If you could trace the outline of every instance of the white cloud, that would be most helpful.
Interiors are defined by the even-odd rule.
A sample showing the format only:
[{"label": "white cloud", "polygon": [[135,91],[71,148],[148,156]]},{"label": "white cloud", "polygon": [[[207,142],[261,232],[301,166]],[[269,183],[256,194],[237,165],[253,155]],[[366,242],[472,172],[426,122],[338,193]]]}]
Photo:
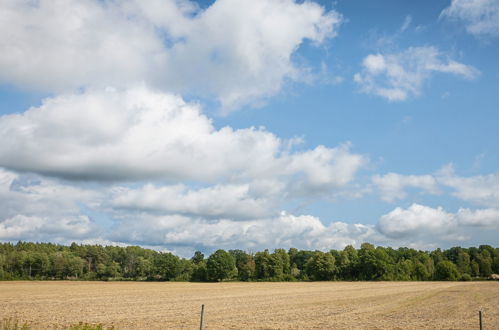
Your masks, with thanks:
[{"label": "white cloud", "polygon": [[389,173],[384,175],[376,175],[372,177],[372,183],[377,186],[381,194],[381,199],[388,202],[393,202],[393,201],[406,198],[407,194],[405,190],[407,187],[420,189],[427,193],[434,194],[438,194],[439,192],[437,181],[432,175],[403,175],[395,173]]},{"label": "white cloud", "polygon": [[88,217],[84,216],[79,216],[67,218],[52,218],[32,216],[17,215],[11,218],[0,220],[0,240],[15,241],[21,240],[26,241],[45,241],[47,240],[66,243],[73,240],[77,240],[88,237],[95,234],[95,225],[92,224]]},{"label": "white cloud", "polygon": [[153,245],[160,245],[174,247],[201,247],[209,250],[219,248],[236,248],[255,251],[264,248],[286,248],[295,247],[303,249],[316,249],[327,250],[335,247],[340,249],[349,244],[358,246],[374,233],[371,225],[355,225],[338,222],[325,226],[318,218],[311,216],[296,216],[283,213],[278,217],[251,221],[235,221],[227,220],[211,221],[181,216],[169,216],[155,217],[144,214],[140,217],[140,221],[129,219],[124,220],[114,232],[111,238],[116,241],[133,242],[148,242]]},{"label": "white cloud", "polygon": [[101,193],[60,184],[49,180],[37,177],[21,176],[11,172],[0,169],[0,218],[0,240],[8,240],[12,241],[21,240],[44,241],[48,240],[62,242],[96,236],[99,228],[85,215],[81,214],[80,204],[92,205]]},{"label": "white cloud", "polygon": [[499,208],[499,173],[466,177],[457,176],[451,164],[441,169],[438,175],[438,181],[443,185],[454,189],[453,195],[459,199],[477,204],[483,206]]},{"label": "white cloud", "polygon": [[479,71],[473,67],[453,60],[446,56],[434,47],[412,47],[400,53],[382,54],[371,54],[364,58],[362,65],[362,71],[354,75],[354,81],[359,85],[362,92],[379,96],[385,98],[390,101],[401,101],[405,100],[409,97],[414,97],[420,95],[425,82],[435,73],[450,73],[466,79],[474,79],[479,75]]},{"label": "white cloud", "polygon": [[443,167],[435,174],[419,175],[404,175],[396,173],[390,173],[383,175],[374,175],[371,179],[374,186],[378,188],[381,199],[388,202],[392,202],[407,198],[407,188],[417,188],[428,194],[441,194],[444,188],[452,188],[451,194],[460,200],[472,203],[478,206],[482,206],[494,208],[499,208],[499,173],[496,173],[466,177],[456,175],[453,165],[450,164]]},{"label": "white cloud", "polygon": [[356,154],[352,154],[349,150],[349,143],[336,148],[330,148],[323,146],[319,146],[313,149],[283,157],[285,159],[278,173],[286,174],[295,177],[288,189],[293,193],[307,195],[315,191],[319,192],[333,188],[337,188],[345,185],[351,181],[356,173],[368,160],[364,157]]},{"label": "white cloud", "polygon": [[[278,199],[272,200],[274,192],[262,183],[243,185],[216,186],[194,190],[183,186],[169,186],[161,187],[149,185],[136,189],[119,186],[106,187],[97,185],[86,189],[74,187],[34,175],[17,174],[1,169],[0,174],[1,183],[0,202],[4,207],[0,211],[0,240],[14,241],[21,240],[52,241],[66,244],[72,241],[114,244],[137,244],[175,251],[189,256],[195,249],[211,250],[218,248],[238,248],[254,250],[279,247],[327,250],[331,248],[342,248],[350,243],[357,246],[377,235],[372,225],[351,224],[336,221],[326,226],[319,218],[307,215],[298,216],[282,212],[276,212],[278,205],[272,210],[255,196],[269,198],[273,202],[282,202]],[[92,219],[95,212],[115,222],[113,228],[104,230],[103,223],[97,224]]]},{"label": "white cloud", "polygon": [[0,195],[9,191],[12,184],[17,177],[17,175],[11,172],[6,171],[0,168]]},{"label": "white cloud", "polygon": [[473,226],[493,228],[499,228],[499,209],[492,209],[494,208],[473,210],[462,208],[458,210],[457,216],[458,220],[461,224]]},{"label": "white cloud", "polygon": [[132,81],[141,80],[152,74],[156,68],[163,68],[165,60],[164,48],[161,41],[155,34],[152,26],[147,27],[135,20],[127,19],[116,3],[95,1],[54,0],[24,1],[7,0],[1,2],[0,39],[0,80],[23,87],[29,87],[58,92],[62,90],[72,89],[91,84],[118,84],[122,81]]},{"label": "white cloud", "polygon": [[384,242],[390,245],[409,246],[424,248],[432,248],[467,242],[470,244],[484,244],[484,242],[492,242],[492,244],[496,244],[499,233],[499,209],[479,209],[473,210],[460,208],[457,213],[452,213],[446,212],[442,207],[434,208],[418,204],[413,204],[406,209],[398,207],[386,214],[380,217],[376,227],[385,237]]},{"label": "white cloud", "polygon": [[399,30],[400,32],[404,32],[408,29],[412,22],[412,18],[409,14],[408,16],[406,16],[402,25]]},{"label": "white cloud", "polygon": [[[364,242],[394,246],[410,246],[416,248],[432,248],[477,241],[476,237],[480,237],[479,243],[494,242],[499,226],[499,209],[461,209],[456,213],[449,213],[442,209],[415,204],[406,209],[398,207],[379,218],[378,225],[368,224],[350,224],[339,221],[327,222],[311,215],[296,215],[283,212],[276,214],[282,200],[275,197],[273,192],[264,193],[264,186],[255,194],[251,185],[221,185],[198,189],[189,189],[184,186],[146,186],[134,189],[122,186],[105,186],[95,185],[85,188],[79,188],[34,175],[17,174],[0,170],[0,240],[8,241],[27,240],[57,242],[67,244],[71,241],[120,245],[137,244],[161,250],[170,250],[188,257],[196,249],[207,251],[219,248],[231,249],[238,248],[254,251],[276,247],[327,250],[333,248],[340,249],[349,244],[357,246]],[[101,218],[98,223],[92,218],[97,215],[107,219],[112,225],[108,229]],[[260,198],[268,198],[274,208],[261,202]]]},{"label": "white cloud", "polygon": [[462,20],[466,25],[467,32],[476,36],[488,36],[495,37],[499,36],[499,0],[452,0],[451,5],[442,11],[441,16],[450,19]]},{"label": "white cloud", "polygon": [[[82,242],[110,242],[172,248],[201,246],[214,249],[218,243],[233,247],[244,246],[274,246],[299,242],[304,231],[309,240],[300,242],[308,246],[326,246],[326,242],[357,242],[354,232],[363,233],[364,227],[346,225],[324,226],[317,218],[289,216],[287,228],[278,214],[283,202],[330,195],[353,180],[356,172],[366,163],[365,157],[350,152],[348,144],[333,148],[319,146],[311,150],[293,151],[293,141],[283,141],[263,128],[233,129],[229,127],[215,129],[210,119],[201,113],[198,105],[186,103],[178,96],[153,91],[142,86],[125,90],[107,89],[90,89],[83,92],[46,99],[40,107],[32,108],[24,113],[0,116],[0,138],[5,141],[0,147],[0,164],[22,174],[2,170],[0,177],[0,201],[4,207],[0,214],[1,238],[7,240],[25,239],[59,241],[64,237]],[[32,172],[64,179],[93,180],[97,182],[83,189],[79,181],[67,182],[24,173]],[[100,214],[99,222],[116,222],[111,234],[92,220],[93,212]],[[118,187],[98,184],[100,180],[135,181],[133,187],[122,181]],[[334,232],[353,232],[346,238]],[[200,232],[204,232],[205,240],[198,242]],[[155,184],[136,182],[150,179]]]},{"label": "white cloud", "polygon": [[[136,244],[175,251],[188,257],[195,249],[212,250],[218,248],[236,248],[258,250],[265,248],[292,247],[327,250],[331,248],[342,248],[349,244],[357,246],[376,235],[372,225],[352,224],[337,221],[326,226],[319,218],[308,215],[297,215],[266,210],[253,195],[272,196],[273,192],[251,191],[265,188],[265,184],[217,186],[195,190],[180,186],[159,187],[148,185],[138,189],[114,186],[108,188],[99,185],[84,189],[74,187],[35,175],[18,174],[0,169],[0,205],[0,240],[9,241],[25,240],[57,242],[67,244],[71,241],[122,245]],[[92,218],[94,214],[101,214],[115,224],[109,229],[104,229],[104,224],[95,222]]]},{"label": "white cloud", "polygon": [[364,242],[393,246],[406,246],[423,249],[430,249],[469,242],[476,243],[495,242],[499,227],[499,209],[481,209],[475,210],[461,209],[456,213],[449,213],[440,207],[433,208],[416,203],[405,209],[399,207],[380,217],[377,224],[349,224],[339,221],[326,224],[318,218],[310,215],[294,215],[283,212],[278,216],[251,220],[215,219],[208,219],[197,216],[188,216],[175,214],[167,215],[158,215],[153,213],[123,214],[108,238],[109,240],[129,244],[147,244],[155,246],[166,246],[170,249],[189,255],[196,249],[209,250],[220,248],[228,249],[237,248],[253,251],[265,249],[296,247],[300,249],[321,250],[340,249],[350,244],[357,247]]},{"label": "white cloud", "polygon": [[248,103],[257,103],[280,90],[285,80],[301,80],[300,68],[292,62],[292,56],[304,40],[319,44],[329,37],[334,37],[342,18],[336,11],[325,12],[324,8],[312,2],[297,3],[293,0],[219,0],[205,10],[201,10],[192,2],[185,0],[141,1],[137,0],[115,1],[40,0],[35,2],[8,0],[0,3],[0,82],[57,93],[87,86],[100,87],[104,86],[129,87],[131,83],[145,82],[149,85],[169,91],[214,97],[222,103],[226,111]]},{"label": "white cloud", "polygon": [[434,234],[437,233],[444,234],[453,229],[454,221],[453,215],[446,212],[440,207],[436,209],[418,204],[412,204],[407,210],[399,207],[379,218],[378,227],[381,232],[387,236],[395,238],[413,236],[423,236],[430,233]]},{"label": "white cloud", "polygon": [[[101,194],[97,191],[79,188],[73,186],[60,184],[52,180],[36,176],[21,176],[12,172],[4,170],[0,168],[0,180],[3,184],[0,187],[0,198],[2,207],[0,209],[0,219],[10,218],[18,215],[21,209],[23,215],[30,216],[38,216],[50,218],[52,216],[70,216],[79,215],[80,209],[78,202],[85,203],[89,203]],[[8,180],[4,180],[7,176]]]},{"label": "white cloud", "polygon": [[0,166],[20,171],[28,171],[71,179],[108,180],[136,180],[158,178],[174,181],[191,180],[211,183],[224,181],[283,180],[292,183],[289,188],[296,193],[321,191],[344,185],[351,180],[358,169],[367,162],[363,156],[351,153],[347,144],[333,149],[322,146],[300,152],[289,152],[285,142],[266,130],[252,128],[235,130],[229,127],[216,130],[209,119],[200,112],[198,105],[185,103],[180,97],[152,91],[142,87],[121,91],[112,89],[89,91],[46,99],[40,107],[30,109],[24,113],[0,116],[0,138],[3,142],[0,146]]},{"label": "white cloud", "polygon": [[[114,190],[111,203],[114,208],[124,208],[130,210],[141,210],[155,213],[178,214],[207,218],[230,219],[259,219],[276,213],[277,202],[275,194],[270,191],[253,191],[251,184],[239,184],[217,185],[196,190],[189,189],[184,185],[165,186],[159,187],[148,184],[138,189],[133,189],[122,187]],[[280,186],[277,184],[273,186],[281,191]]]},{"label": "white cloud", "polygon": [[[133,244],[171,249],[226,248],[260,249],[278,247],[328,250],[351,244],[358,247],[364,241],[410,245],[463,239],[463,228],[497,228],[496,177],[404,176],[393,173],[372,178],[387,202],[405,198],[408,186],[430,193],[438,193],[438,183],[454,188],[458,197],[492,207],[478,210],[460,209],[456,214],[415,204],[407,209],[398,208],[380,218],[378,225],[323,221],[314,216],[278,213],[284,204],[324,196],[359,195],[359,191],[348,191],[348,185],[367,161],[365,157],[351,152],[349,143],[333,148],[321,145],[309,150],[295,151],[293,145],[298,139],[285,141],[263,128],[234,129],[230,127],[216,128],[196,103],[187,103],[173,92],[218,99],[226,111],[248,104],[257,104],[277,93],[288,80],[297,81],[309,79],[309,71],[293,61],[293,56],[305,40],[317,45],[334,36],[342,20],[341,16],[310,1],[276,0],[219,0],[204,11],[188,0],[103,0],[57,0],[21,1],[8,0],[0,2],[0,83],[61,93],[22,113],[0,116],[0,167],[0,190],[0,240],[70,241]],[[479,74],[476,69],[448,58],[433,47],[419,47],[396,54],[371,54],[364,59],[363,70],[354,77],[363,90],[395,101],[420,94],[425,81],[435,72],[450,73],[472,80]],[[405,31],[412,21],[409,15],[400,30]],[[65,179],[95,181],[90,184]],[[111,231],[105,228],[110,223],[115,223]]]}]

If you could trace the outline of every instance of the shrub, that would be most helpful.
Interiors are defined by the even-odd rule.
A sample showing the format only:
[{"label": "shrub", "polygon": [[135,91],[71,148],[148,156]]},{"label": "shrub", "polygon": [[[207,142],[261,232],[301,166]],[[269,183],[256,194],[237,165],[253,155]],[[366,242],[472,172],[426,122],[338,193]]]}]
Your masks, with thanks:
[{"label": "shrub", "polygon": [[470,275],[466,273],[462,274],[462,275],[460,279],[462,281],[471,281],[472,279],[471,275]]}]

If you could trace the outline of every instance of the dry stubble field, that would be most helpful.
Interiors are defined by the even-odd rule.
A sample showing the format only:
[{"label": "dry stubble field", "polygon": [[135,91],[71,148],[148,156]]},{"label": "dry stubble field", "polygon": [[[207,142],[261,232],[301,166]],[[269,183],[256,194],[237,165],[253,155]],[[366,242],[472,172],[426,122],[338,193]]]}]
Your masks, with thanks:
[{"label": "dry stubble field", "polygon": [[477,311],[481,308],[484,312],[485,329],[499,329],[499,282],[325,282],[293,283],[173,283],[114,282],[20,282],[0,282],[0,318],[11,317],[30,322],[34,329],[61,327],[80,322],[101,323],[121,329],[159,329],[182,328],[195,329],[198,325],[201,304],[205,304],[205,329],[240,328],[277,329],[300,328],[369,329],[478,329]]}]

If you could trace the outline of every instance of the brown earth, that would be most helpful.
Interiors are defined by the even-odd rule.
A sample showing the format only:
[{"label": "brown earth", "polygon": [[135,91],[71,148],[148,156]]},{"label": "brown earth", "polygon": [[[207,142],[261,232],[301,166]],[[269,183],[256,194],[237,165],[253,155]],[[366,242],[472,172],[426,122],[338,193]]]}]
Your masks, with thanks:
[{"label": "brown earth", "polygon": [[307,329],[311,328],[322,329],[332,328],[337,329],[478,329],[478,310],[482,310],[484,317],[484,329],[499,329],[499,282],[312,282],[290,283],[209,283],[77,282],[61,281],[51,282],[0,282],[0,319],[12,317],[22,321],[28,321],[34,329],[61,328],[80,322],[98,323],[123,329],[144,329],[199,328],[199,319],[201,304],[205,304],[205,329]]}]

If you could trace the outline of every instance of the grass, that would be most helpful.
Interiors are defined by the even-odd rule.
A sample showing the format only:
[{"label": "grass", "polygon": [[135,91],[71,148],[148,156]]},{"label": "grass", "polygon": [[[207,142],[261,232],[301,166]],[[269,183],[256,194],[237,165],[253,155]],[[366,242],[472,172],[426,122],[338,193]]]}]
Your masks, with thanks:
[{"label": "grass", "polygon": [[81,323],[79,323],[75,325],[71,325],[69,328],[69,330],[113,330],[115,329],[114,326],[108,327],[103,326],[105,325],[99,324],[92,324],[80,322]]},{"label": "grass", "polygon": [[0,330],[26,330],[30,329],[29,324],[25,322],[22,323],[18,320],[14,318],[10,317],[8,318],[3,318],[0,322]]},{"label": "grass", "polygon": [[[32,326],[27,322],[22,322],[15,318],[11,317],[9,318],[3,318],[0,322],[0,330],[31,330]],[[108,327],[103,326],[105,325],[99,324],[94,324],[79,322],[78,324],[74,324],[67,327],[60,327],[56,325],[54,326],[47,326],[47,328],[56,329],[81,330],[115,330],[114,326]]]}]

